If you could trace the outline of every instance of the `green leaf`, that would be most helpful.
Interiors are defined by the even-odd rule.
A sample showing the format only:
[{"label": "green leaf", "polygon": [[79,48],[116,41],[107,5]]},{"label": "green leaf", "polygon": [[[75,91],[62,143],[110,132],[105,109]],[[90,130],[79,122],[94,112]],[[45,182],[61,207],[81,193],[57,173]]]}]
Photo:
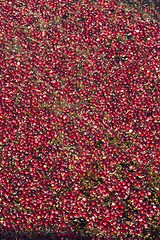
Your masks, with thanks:
[{"label": "green leaf", "polygon": [[120,171],[122,168],[121,164],[119,167]]}]

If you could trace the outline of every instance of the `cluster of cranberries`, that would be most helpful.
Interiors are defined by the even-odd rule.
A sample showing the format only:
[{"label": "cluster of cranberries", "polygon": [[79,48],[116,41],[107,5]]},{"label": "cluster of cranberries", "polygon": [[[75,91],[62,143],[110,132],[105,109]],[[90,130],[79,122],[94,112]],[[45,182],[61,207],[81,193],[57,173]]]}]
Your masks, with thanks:
[{"label": "cluster of cranberries", "polygon": [[0,123],[1,134],[0,141],[0,239],[25,239],[40,239],[104,239],[159,239],[160,227],[160,152],[159,147],[160,125],[159,110],[160,106],[159,91],[160,76],[159,67],[160,46],[159,41],[159,22],[153,19],[154,11],[146,8],[142,11],[117,2],[108,0],[90,1],[58,0],[60,1],[42,0],[11,1],[2,0],[0,4],[0,20],[1,24],[0,41],[1,80],[0,85],[1,92]]}]

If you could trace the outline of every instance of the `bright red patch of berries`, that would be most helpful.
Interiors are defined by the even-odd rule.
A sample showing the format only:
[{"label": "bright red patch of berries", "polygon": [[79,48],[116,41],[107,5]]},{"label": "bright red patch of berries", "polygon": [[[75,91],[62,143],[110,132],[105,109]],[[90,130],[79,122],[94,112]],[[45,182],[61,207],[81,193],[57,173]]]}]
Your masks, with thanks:
[{"label": "bright red patch of berries", "polygon": [[159,112],[160,102],[158,93],[159,89],[159,24],[150,16],[155,13],[145,8],[143,12],[112,1],[105,1],[91,2],[87,0],[83,2],[73,1],[50,2],[46,1],[24,3],[23,1],[1,1],[1,27],[0,40],[1,74],[0,87],[1,91],[0,126],[1,130],[0,149],[1,162],[0,167],[0,227],[1,235],[9,240],[16,233],[23,238],[23,233],[35,235],[37,239],[45,233],[57,239],[103,239],[158,239],[160,204],[160,184],[159,174],[160,170],[159,149]]}]

